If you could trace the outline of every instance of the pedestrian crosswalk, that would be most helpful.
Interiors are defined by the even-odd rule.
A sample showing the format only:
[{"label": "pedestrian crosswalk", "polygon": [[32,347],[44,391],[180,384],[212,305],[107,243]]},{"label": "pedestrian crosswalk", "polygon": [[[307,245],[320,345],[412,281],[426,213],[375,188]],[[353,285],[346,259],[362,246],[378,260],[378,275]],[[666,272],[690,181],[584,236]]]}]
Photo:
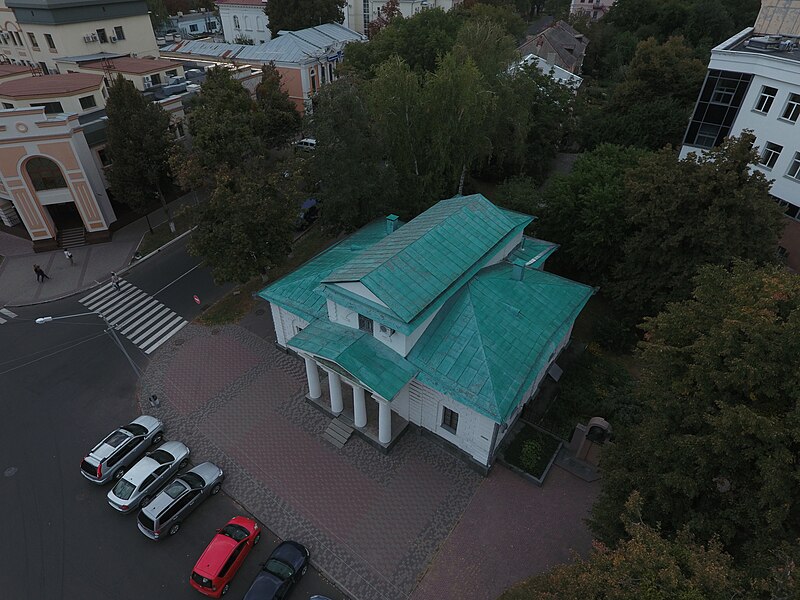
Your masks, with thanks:
[{"label": "pedestrian crosswalk", "polygon": [[110,283],[103,286],[78,301],[93,312],[101,313],[119,334],[123,335],[147,354],[150,354],[186,325],[187,321],[151,296],[125,280],[121,280],[118,290]]},{"label": "pedestrian crosswalk", "polygon": [[0,308],[0,325],[7,323],[9,319],[17,317],[17,314],[5,308]]}]

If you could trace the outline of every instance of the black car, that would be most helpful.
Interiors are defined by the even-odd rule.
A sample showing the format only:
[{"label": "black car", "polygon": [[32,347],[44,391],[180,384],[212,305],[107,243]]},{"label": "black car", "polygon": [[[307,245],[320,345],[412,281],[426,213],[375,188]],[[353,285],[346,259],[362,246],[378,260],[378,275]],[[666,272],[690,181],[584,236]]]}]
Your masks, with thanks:
[{"label": "black car", "polygon": [[303,545],[293,541],[285,541],[278,546],[263,565],[261,570],[243,600],[274,600],[286,597],[293,586],[307,571],[310,553]]}]

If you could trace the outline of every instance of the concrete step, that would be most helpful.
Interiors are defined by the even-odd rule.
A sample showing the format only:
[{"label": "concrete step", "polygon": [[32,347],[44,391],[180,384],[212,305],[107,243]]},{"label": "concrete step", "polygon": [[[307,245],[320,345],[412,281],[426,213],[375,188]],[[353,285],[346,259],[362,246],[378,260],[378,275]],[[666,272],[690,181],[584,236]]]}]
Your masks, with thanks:
[{"label": "concrete step", "polygon": [[58,232],[57,239],[59,247],[64,248],[71,248],[85,245],[85,230],[82,228],[76,228],[72,229],[66,229]]},{"label": "concrete step", "polygon": [[337,448],[342,448],[349,439],[353,432],[353,428],[344,423],[336,417],[329,424],[322,437]]}]

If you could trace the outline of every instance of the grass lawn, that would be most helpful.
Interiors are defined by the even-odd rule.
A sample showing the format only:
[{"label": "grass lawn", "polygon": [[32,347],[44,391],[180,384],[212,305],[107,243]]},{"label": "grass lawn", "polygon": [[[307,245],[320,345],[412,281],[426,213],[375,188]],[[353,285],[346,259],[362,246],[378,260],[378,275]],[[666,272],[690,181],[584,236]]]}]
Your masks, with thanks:
[{"label": "grass lawn", "polygon": [[[540,479],[558,446],[560,442],[552,437],[525,423],[522,428],[503,452],[504,460]],[[531,439],[538,444],[540,450],[532,464],[525,464],[523,457],[524,444]]]},{"label": "grass lawn", "polygon": [[144,237],[138,249],[139,253],[144,256],[158,249],[179,235],[189,230],[192,226],[190,216],[186,213],[179,213],[173,217],[177,231],[173,234],[170,230],[168,223],[166,222],[153,228],[153,233],[148,232]]},{"label": "grass lawn", "polygon": [[[199,323],[209,326],[226,324],[236,322],[246,315],[255,305],[257,301],[252,295],[267,285],[262,281],[261,277],[254,277],[250,281],[231,292],[204,312],[198,319]],[[294,270],[315,256],[334,242],[335,238],[325,234],[318,226],[313,226],[301,238],[296,241],[292,252],[284,263],[270,271],[270,281],[274,281]]]}]

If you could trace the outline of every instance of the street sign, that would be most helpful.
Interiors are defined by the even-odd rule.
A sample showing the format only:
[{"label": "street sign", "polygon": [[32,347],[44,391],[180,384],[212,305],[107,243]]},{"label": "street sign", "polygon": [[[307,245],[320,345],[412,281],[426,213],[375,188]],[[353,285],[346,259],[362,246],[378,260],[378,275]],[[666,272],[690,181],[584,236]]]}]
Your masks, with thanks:
[{"label": "street sign", "polygon": [[201,302],[200,298],[196,295],[194,295],[193,298],[195,303],[199,305]]}]

